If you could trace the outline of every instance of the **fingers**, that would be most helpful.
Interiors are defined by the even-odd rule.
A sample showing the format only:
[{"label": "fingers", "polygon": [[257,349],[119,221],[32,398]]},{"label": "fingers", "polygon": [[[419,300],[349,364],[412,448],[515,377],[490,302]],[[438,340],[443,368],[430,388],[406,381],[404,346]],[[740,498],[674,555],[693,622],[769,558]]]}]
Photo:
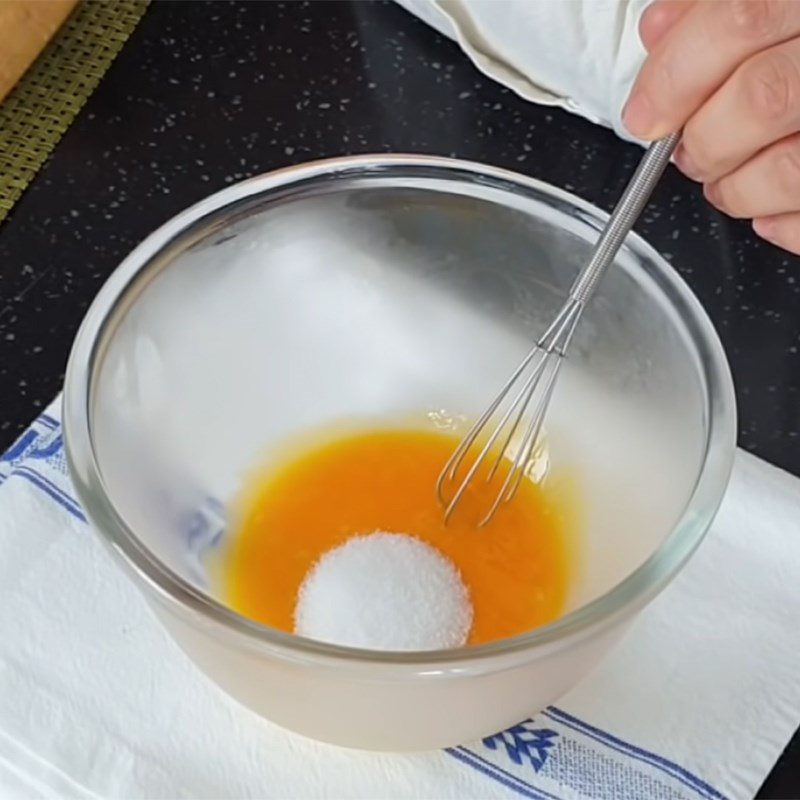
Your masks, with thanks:
[{"label": "fingers", "polygon": [[757,53],[800,34],[800,4],[794,0],[710,0],[694,4],[658,41],[642,67],[622,117],[629,131],[637,137],[650,140],[658,138],[681,128],[695,111],[717,90],[742,62]]},{"label": "fingers", "polygon": [[644,11],[639,24],[639,34],[645,48],[649,53],[663,37],[691,8],[696,0],[657,0]]},{"label": "fingers", "polygon": [[716,181],[737,168],[764,148],[800,130],[800,38],[758,54],[741,65],[726,84],[714,94],[684,127],[681,146],[675,156],[675,163],[690,177],[707,183]]},{"label": "fingers", "polygon": [[622,117],[630,132],[641,139],[655,139],[682,128],[682,142],[675,156],[676,163],[689,176],[704,183],[707,199],[730,216],[754,219],[753,228],[760,237],[800,255],[800,2],[796,0],[656,0],[640,19],[640,37],[649,54],[638,77]]},{"label": "fingers", "polygon": [[794,135],[770,147],[732,173],[715,182],[706,185],[705,192],[707,199],[718,208],[733,217],[746,218],[765,217],[793,211],[800,211],[800,135]]},{"label": "fingers", "polygon": [[759,236],[776,245],[796,254],[800,254],[800,212],[793,212],[775,216],[756,219],[753,223],[753,228]]}]

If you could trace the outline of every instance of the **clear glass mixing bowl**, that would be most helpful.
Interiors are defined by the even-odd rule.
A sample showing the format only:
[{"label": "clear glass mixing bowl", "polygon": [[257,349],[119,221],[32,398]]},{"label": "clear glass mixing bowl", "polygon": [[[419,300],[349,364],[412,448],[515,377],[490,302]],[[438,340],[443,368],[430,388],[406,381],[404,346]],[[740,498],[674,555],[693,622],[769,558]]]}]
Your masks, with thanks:
[{"label": "clear glass mixing bowl", "polygon": [[226,507],[245,472],[288,436],[335,420],[389,421],[414,415],[439,422],[476,415],[561,303],[605,216],[575,197],[526,177],[476,164],[425,156],[367,156],[336,159],[282,170],[225,189],[172,219],[138,246],[113,274],[87,313],[70,357],[64,394],[64,436],[75,486],[94,527],[144,594],[168,631],[205,673],[241,702],[283,726],[333,743],[373,749],[423,749],[461,743],[497,731],[544,707],[580,680],[619,636],[635,613],[672,579],[701,541],[723,496],[735,450],[735,409],[731,378],[718,338],[699,304],[671,267],[637,236],[630,236],[580,327],[548,421],[552,458],[586,458],[587,487],[585,562],[566,615],[551,624],[510,640],[444,652],[394,653],[350,649],[306,640],[253,623],[224,605],[206,571],[226,533]]}]

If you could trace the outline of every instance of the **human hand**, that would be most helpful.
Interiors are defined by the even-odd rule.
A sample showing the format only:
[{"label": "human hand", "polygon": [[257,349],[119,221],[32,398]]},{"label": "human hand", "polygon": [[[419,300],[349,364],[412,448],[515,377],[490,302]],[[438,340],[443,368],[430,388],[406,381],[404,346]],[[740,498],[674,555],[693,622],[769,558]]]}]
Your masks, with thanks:
[{"label": "human hand", "polygon": [[682,141],[675,155],[675,163],[688,177],[703,183],[706,198],[716,207],[735,218],[751,218],[757,235],[800,255],[800,0],[656,0],[641,17],[640,34],[648,54],[622,116],[631,134],[650,141],[682,128]]}]

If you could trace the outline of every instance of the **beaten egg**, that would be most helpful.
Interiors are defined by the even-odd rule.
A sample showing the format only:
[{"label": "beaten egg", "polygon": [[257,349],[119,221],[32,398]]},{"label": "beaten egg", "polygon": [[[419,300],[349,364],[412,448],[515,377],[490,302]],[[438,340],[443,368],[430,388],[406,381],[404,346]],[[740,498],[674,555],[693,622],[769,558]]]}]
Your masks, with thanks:
[{"label": "beaten egg", "polygon": [[500,484],[477,478],[446,525],[434,489],[439,474],[458,441],[452,434],[434,430],[384,429],[345,434],[295,453],[282,464],[253,473],[245,486],[223,571],[228,601],[236,611],[258,622],[292,633],[298,592],[308,572],[324,554],[354,536],[385,530],[412,535],[435,548],[454,563],[469,593],[473,609],[473,621],[467,644],[482,644],[521,634],[554,620],[564,612],[574,568],[574,491],[524,479],[513,501],[501,506],[490,524],[479,528],[478,521],[493,501]]}]

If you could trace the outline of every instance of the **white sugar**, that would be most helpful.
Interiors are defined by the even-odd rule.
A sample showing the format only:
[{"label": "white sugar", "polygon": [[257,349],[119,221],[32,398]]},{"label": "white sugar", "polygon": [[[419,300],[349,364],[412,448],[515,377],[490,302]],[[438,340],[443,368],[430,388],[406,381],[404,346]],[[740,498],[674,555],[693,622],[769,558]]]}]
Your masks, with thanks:
[{"label": "white sugar", "polygon": [[430,545],[406,534],[378,532],[368,535],[354,537],[326,553],[310,570],[301,587],[295,612],[295,632],[320,641],[369,649],[390,650],[427,650],[457,647],[465,643],[472,623],[473,614],[468,592],[452,562]]}]

